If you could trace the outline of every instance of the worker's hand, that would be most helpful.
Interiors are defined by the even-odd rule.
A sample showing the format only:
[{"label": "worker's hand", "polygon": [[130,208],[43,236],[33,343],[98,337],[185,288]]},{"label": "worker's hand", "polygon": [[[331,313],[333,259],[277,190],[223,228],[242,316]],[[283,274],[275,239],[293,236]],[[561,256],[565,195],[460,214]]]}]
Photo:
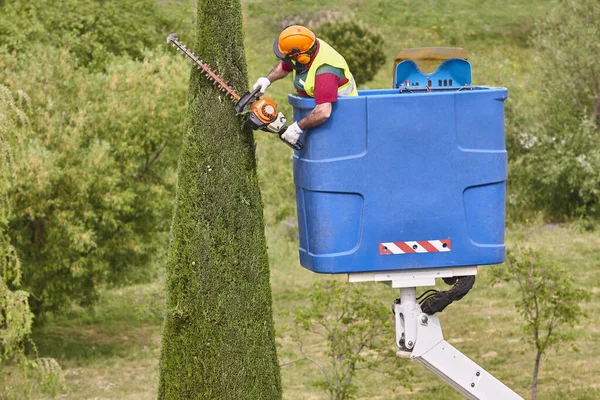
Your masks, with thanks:
[{"label": "worker's hand", "polygon": [[286,129],[286,131],[280,136],[290,144],[296,144],[301,133],[302,135],[303,131],[300,127],[299,127],[297,122],[295,122],[290,126]]},{"label": "worker's hand", "polygon": [[270,85],[271,83],[269,79],[265,77],[260,77],[253,86],[253,90],[257,89],[259,86],[261,94],[264,94],[266,90]]}]

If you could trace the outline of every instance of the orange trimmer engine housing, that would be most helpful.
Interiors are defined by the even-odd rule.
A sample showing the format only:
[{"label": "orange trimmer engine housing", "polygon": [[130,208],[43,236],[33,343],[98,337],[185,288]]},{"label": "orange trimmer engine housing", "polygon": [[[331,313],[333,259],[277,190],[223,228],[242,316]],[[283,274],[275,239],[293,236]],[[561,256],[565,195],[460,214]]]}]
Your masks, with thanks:
[{"label": "orange trimmer engine housing", "polygon": [[251,123],[252,128],[255,130],[264,128],[276,120],[278,116],[277,103],[269,98],[260,98],[259,87],[252,92],[248,92],[241,96],[235,107],[236,113],[243,113],[248,108],[247,120]]},{"label": "orange trimmer engine housing", "polygon": [[282,141],[295,150],[301,150],[303,146],[302,142],[298,141],[294,144],[287,142],[282,136],[287,129],[285,116],[277,110],[277,103],[273,100],[266,97],[261,99],[260,87],[258,87],[252,92],[248,92],[240,97],[235,106],[235,110],[237,114],[243,114],[248,106],[248,111],[246,119],[250,124],[253,130],[262,130],[277,134]]},{"label": "orange trimmer engine housing", "polygon": [[256,128],[260,128],[271,123],[276,119],[278,114],[277,110],[277,106],[276,102],[269,98],[265,98],[254,101],[250,107],[250,112],[249,119]]}]

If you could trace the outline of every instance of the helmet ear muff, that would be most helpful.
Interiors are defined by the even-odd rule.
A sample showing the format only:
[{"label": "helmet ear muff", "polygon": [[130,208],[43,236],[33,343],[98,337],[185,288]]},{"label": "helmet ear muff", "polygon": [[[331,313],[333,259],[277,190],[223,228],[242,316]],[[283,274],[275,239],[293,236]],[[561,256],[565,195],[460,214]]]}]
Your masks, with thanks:
[{"label": "helmet ear muff", "polygon": [[[302,53],[298,53],[296,57],[296,61],[300,64],[306,64],[310,63],[310,61],[316,49],[316,41],[311,48],[306,52]],[[295,47],[293,50],[297,50]]]},{"label": "helmet ear muff", "polygon": [[295,47],[291,49],[291,50],[286,56],[287,59],[292,60],[300,64],[308,64],[310,61],[311,56],[309,54],[300,52],[300,50],[296,47]]},{"label": "helmet ear muff", "polygon": [[296,58],[296,61],[301,64],[307,64],[310,62],[311,58],[311,56],[305,53],[300,53],[302,54],[298,54]]}]

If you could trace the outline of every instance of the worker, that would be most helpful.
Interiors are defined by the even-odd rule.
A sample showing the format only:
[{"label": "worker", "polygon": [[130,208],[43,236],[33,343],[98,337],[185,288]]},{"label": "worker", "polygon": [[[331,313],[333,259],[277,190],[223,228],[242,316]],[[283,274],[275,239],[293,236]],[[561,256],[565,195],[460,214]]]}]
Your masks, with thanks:
[{"label": "worker", "polygon": [[354,79],[344,58],[322,39],[318,39],[312,31],[305,27],[298,25],[293,25],[285,28],[274,42],[273,49],[276,56],[281,60],[269,73],[266,77],[259,77],[252,89],[260,88],[260,92],[264,93],[272,83],[285,77],[292,71],[295,89],[300,96],[315,98],[316,106],[309,115],[289,126],[281,138],[294,145],[302,133],[325,122],[330,117],[332,110],[332,103],[336,102],[339,96],[358,96]]}]

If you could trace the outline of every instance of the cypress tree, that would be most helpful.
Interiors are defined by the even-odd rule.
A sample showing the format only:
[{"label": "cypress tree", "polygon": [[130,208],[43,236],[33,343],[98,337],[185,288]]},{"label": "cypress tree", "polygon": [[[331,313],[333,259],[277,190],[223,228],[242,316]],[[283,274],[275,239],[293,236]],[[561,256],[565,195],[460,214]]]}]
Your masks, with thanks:
[{"label": "cypress tree", "polygon": [[[179,161],[177,191],[167,271],[167,315],[163,331],[159,391],[159,399],[281,399],[281,386],[275,344],[269,274],[262,206],[256,170],[255,147],[252,133],[235,114],[233,103],[195,70],[191,75],[186,130]],[[241,7],[239,0],[204,0],[198,2],[196,54],[242,93],[248,86],[244,54]]]}]

